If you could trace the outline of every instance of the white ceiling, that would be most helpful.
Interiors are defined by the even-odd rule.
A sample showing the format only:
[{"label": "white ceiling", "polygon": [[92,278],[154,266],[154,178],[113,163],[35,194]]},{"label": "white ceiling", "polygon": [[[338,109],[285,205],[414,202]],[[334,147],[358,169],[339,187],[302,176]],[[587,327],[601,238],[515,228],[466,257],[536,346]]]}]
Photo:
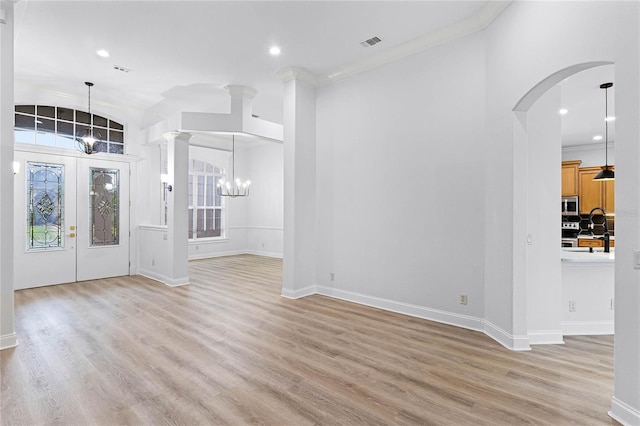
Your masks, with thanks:
[{"label": "white ceiling", "polygon": [[[116,109],[136,118],[144,125],[153,123],[177,110],[208,112],[228,112],[229,99],[223,87],[229,84],[246,85],[258,90],[252,112],[266,120],[282,123],[282,83],[275,73],[286,66],[300,67],[317,75],[327,75],[416,38],[431,34],[445,26],[470,17],[486,14],[492,2],[480,1],[131,1],[86,0],[82,1],[22,0],[16,4],[15,33],[15,62],[16,102],[21,103],[21,95],[33,103],[52,94],[79,103],[86,101],[86,81],[93,81],[92,104],[96,110]],[[575,144],[591,143],[595,126],[602,124],[600,83],[614,80],[596,74],[603,70],[592,70],[563,82],[563,98],[570,113],[562,119],[565,143]],[[359,43],[374,36],[381,38],[382,43],[365,49]],[[276,58],[268,54],[271,45],[281,46],[282,54]],[[98,49],[107,49],[112,56],[105,59],[95,54]],[[130,69],[129,74],[115,70],[114,65]]]},{"label": "white ceiling", "polygon": [[[614,82],[614,86],[608,90],[608,112],[609,116],[615,116],[615,92],[614,65],[609,65],[589,69],[581,72],[561,82],[562,106],[567,109],[568,113],[562,117],[562,135],[564,147],[580,145],[587,145],[598,144],[604,147],[605,139],[605,90],[599,88],[600,84],[608,82]],[[611,144],[615,139],[615,121],[608,124],[608,140]],[[600,141],[592,140],[594,135],[600,135],[604,138]]]}]

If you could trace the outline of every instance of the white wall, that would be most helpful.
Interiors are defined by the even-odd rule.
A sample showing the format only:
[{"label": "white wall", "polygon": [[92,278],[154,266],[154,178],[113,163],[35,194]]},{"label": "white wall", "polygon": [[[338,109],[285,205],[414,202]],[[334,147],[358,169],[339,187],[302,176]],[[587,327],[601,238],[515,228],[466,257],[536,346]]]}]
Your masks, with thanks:
[{"label": "white wall", "polygon": [[[592,263],[574,262],[562,262],[561,270],[562,274],[562,329],[563,335],[587,335],[614,334],[614,263],[596,262]],[[569,306],[571,300],[576,309],[570,312]]]},{"label": "white wall", "polygon": [[248,169],[251,173],[250,178],[252,182],[251,194],[247,203],[247,223],[246,227],[247,237],[247,252],[255,254],[276,257],[282,257],[283,251],[283,144],[273,142],[262,142],[250,147],[245,151],[248,156]]},{"label": "white wall", "polygon": [[[640,138],[638,101],[640,93],[638,78],[640,12],[638,2],[515,2],[487,29],[487,123],[489,136],[487,154],[487,207],[506,212],[501,223],[488,217],[486,223],[485,308],[486,320],[511,333],[516,342],[527,330],[525,279],[527,265],[522,260],[526,251],[526,220],[520,213],[526,210],[526,201],[518,191],[522,191],[527,159],[520,146],[514,143],[514,119],[512,110],[520,98],[540,82],[558,71],[577,64],[595,61],[615,62],[616,106],[616,257],[615,366],[615,395],[612,401],[612,413],[618,419],[634,425],[640,421],[640,319],[637,309],[640,304],[640,277],[633,267],[633,249],[640,248],[640,192],[640,149],[637,142]],[[505,230],[504,222],[511,225]]]},{"label": "white wall", "polygon": [[[473,328],[480,327],[478,319],[483,317],[484,209],[483,143],[484,105],[484,39],[480,33],[317,90],[317,127],[318,285],[323,293]],[[468,305],[460,305],[460,294],[468,295]]]},{"label": "white wall", "polygon": [[[236,143],[236,177],[252,180],[251,195],[247,198],[224,199],[226,211],[224,218],[226,233],[224,238],[193,241],[189,243],[189,259],[198,259],[236,254],[247,253],[276,257],[282,257],[283,209],[283,168],[282,145],[274,142],[255,141],[248,144]],[[142,148],[147,153],[139,166],[141,170],[139,182],[143,204],[140,215],[140,273],[162,280],[161,265],[150,265],[151,260],[155,257],[161,257],[162,244],[156,245],[162,217],[161,205],[162,187],[159,180],[162,164],[162,151],[158,145],[149,145]],[[190,145],[190,156],[230,169],[231,165],[231,152],[222,150]],[[197,144],[202,144],[196,134],[191,142]]]},{"label": "white wall", "polygon": [[[559,166],[561,147],[561,118],[557,112],[561,104],[561,86],[554,86],[528,110],[526,126],[528,130],[527,151],[528,162],[527,167],[527,262],[531,267],[527,267],[527,327],[530,344],[562,343],[561,314],[561,296],[560,243],[561,235],[557,205],[561,195],[561,170]],[[535,265],[545,265],[540,268]]]}]

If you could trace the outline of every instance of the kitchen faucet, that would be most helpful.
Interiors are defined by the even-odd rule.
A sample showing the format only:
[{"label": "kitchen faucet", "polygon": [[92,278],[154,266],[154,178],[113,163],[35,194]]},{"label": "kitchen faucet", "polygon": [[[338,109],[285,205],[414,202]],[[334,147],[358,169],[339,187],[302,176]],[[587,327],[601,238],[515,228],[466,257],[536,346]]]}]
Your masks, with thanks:
[{"label": "kitchen faucet", "polygon": [[607,223],[606,212],[602,207],[595,207],[590,211],[589,218],[589,225],[592,231],[591,232],[593,236],[594,221],[593,221],[594,211],[598,210],[602,212],[604,219],[604,232],[603,236],[604,242],[604,252],[609,254],[610,250],[610,236]]}]

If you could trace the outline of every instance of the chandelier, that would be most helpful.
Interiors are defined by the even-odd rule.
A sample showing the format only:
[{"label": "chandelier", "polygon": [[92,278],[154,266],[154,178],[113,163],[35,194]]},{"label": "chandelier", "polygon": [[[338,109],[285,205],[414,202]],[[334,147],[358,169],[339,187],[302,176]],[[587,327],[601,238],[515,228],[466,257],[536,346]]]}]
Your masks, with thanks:
[{"label": "chandelier", "polygon": [[243,181],[239,178],[235,178],[235,135],[232,135],[232,177],[230,181],[223,178],[220,179],[217,184],[217,194],[224,197],[230,197],[232,198],[249,196],[251,182],[249,180]]}]

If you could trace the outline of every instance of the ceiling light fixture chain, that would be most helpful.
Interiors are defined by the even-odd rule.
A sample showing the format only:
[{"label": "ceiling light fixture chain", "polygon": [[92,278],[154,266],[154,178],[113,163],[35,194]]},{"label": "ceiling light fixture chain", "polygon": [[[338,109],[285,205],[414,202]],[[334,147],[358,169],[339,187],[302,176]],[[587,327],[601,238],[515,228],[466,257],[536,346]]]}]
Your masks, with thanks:
[{"label": "ceiling light fixture chain", "polygon": [[89,127],[86,132],[83,136],[77,139],[78,149],[88,155],[98,152],[93,148],[97,140],[94,135],[92,115],[91,112],[91,87],[95,85],[91,82],[86,82],[84,83],[88,88],[88,107],[89,123]]},{"label": "ceiling light fixture chain", "polygon": [[217,184],[217,194],[220,196],[233,198],[240,197],[245,197],[249,196],[251,181],[248,180],[244,181],[235,177],[235,133],[232,137],[232,177],[231,181],[227,181],[223,178],[220,179]]},{"label": "ceiling light fixture chain", "polygon": [[615,179],[615,174],[612,166],[608,164],[608,123],[613,119],[608,114],[608,89],[613,86],[613,82],[607,82],[609,83],[604,83],[599,86],[600,88],[605,90],[605,165],[601,167],[602,170],[595,176],[593,180],[599,180],[603,181]]}]

